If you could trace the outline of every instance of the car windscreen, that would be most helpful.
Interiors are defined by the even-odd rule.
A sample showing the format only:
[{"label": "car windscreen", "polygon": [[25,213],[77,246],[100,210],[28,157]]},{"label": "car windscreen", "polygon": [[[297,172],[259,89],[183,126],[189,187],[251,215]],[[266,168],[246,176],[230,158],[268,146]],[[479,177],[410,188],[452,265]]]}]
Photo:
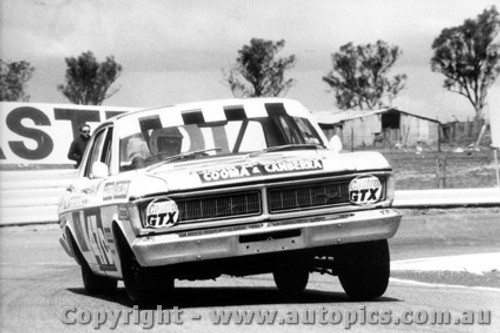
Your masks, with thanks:
[{"label": "car windscreen", "polygon": [[278,116],[231,120],[216,122],[198,122],[194,118],[187,124],[167,127],[163,127],[161,122],[150,120],[155,118],[138,119],[140,131],[120,139],[120,171],[145,167],[176,156],[191,156],[197,158],[208,158],[219,155],[237,154],[260,151],[277,146],[302,144],[325,145],[320,136],[307,118],[295,117],[287,115]]}]

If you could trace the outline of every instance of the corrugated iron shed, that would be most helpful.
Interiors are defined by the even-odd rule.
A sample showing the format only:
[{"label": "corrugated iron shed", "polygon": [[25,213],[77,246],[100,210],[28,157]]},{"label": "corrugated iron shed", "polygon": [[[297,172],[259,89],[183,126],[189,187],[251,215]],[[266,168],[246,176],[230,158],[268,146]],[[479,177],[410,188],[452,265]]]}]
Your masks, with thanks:
[{"label": "corrugated iron shed", "polygon": [[329,111],[313,112],[320,126],[329,138],[338,135],[345,146],[351,147],[351,150],[360,147],[369,147],[376,146],[381,147],[404,146],[411,146],[423,143],[430,145],[436,145],[439,141],[440,121],[392,108],[384,108],[375,110],[349,110],[333,112]]}]

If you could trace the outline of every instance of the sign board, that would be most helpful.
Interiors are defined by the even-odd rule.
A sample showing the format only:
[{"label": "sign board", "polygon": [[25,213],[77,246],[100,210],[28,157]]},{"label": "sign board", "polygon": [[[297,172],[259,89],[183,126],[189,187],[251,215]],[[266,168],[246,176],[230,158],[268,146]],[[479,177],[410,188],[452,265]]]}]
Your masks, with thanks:
[{"label": "sign board", "polygon": [[70,145],[74,138],[79,135],[79,126],[86,122],[94,130],[99,123],[111,117],[124,112],[135,110],[138,108],[126,108],[99,106],[63,104],[21,103],[13,102],[0,102],[0,121],[1,129],[0,164],[74,164],[67,157]]}]

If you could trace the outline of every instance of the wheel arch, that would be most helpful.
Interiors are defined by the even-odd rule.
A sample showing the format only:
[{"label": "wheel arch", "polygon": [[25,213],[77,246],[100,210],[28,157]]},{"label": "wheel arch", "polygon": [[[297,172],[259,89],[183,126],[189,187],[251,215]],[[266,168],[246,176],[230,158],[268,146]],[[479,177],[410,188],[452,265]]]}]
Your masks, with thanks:
[{"label": "wheel arch", "polygon": [[127,239],[126,234],[123,227],[116,219],[114,219],[111,224],[111,228],[114,242],[115,242],[119,257],[121,255],[120,251],[122,251],[121,247],[122,245],[126,245],[131,251],[131,248]]},{"label": "wheel arch", "polygon": [[73,256],[79,265],[89,264],[85,261],[85,259],[78,244],[76,241],[74,236],[74,232],[71,228],[71,227],[67,225],[65,227],[63,232],[66,243]]},{"label": "wheel arch", "polygon": [[123,255],[128,255],[125,253],[133,253],[125,232],[124,227],[114,218],[111,224],[111,228],[113,239],[115,245],[117,264],[118,262],[118,268],[121,276],[123,279]]}]

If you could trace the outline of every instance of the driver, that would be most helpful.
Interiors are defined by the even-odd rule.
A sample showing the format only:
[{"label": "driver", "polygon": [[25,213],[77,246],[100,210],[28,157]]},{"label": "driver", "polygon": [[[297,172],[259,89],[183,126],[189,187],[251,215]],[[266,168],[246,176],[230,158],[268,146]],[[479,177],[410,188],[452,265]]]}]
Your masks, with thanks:
[{"label": "driver", "polygon": [[129,139],[126,150],[127,152],[127,160],[132,162],[134,158],[138,157],[142,159],[145,159],[151,156],[151,154],[148,147],[146,142],[142,134],[137,134]]}]

